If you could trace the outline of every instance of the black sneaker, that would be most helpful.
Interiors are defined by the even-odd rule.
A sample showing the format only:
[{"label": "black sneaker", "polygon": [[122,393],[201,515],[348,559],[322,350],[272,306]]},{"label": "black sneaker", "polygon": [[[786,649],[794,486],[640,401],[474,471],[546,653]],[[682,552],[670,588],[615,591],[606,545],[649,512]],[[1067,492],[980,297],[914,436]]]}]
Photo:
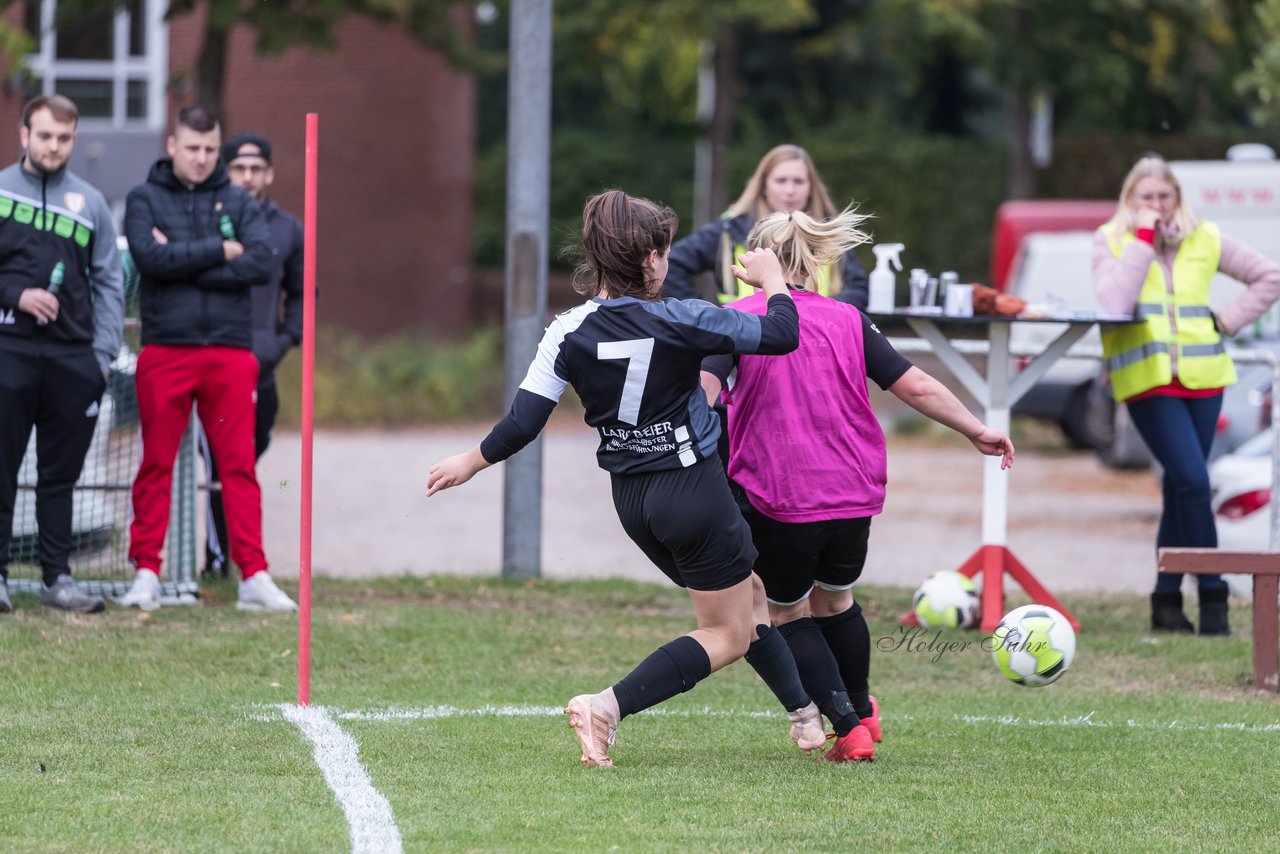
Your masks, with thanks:
[{"label": "black sneaker", "polygon": [[8,591],[6,581],[0,577],[0,613],[7,613],[12,611],[12,605]]},{"label": "black sneaker", "polygon": [[94,613],[102,611],[106,608],[102,597],[85,593],[79,589],[70,575],[63,574],[58,576],[54,584],[43,588],[39,597],[42,604],[61,610],[85,613]]}]

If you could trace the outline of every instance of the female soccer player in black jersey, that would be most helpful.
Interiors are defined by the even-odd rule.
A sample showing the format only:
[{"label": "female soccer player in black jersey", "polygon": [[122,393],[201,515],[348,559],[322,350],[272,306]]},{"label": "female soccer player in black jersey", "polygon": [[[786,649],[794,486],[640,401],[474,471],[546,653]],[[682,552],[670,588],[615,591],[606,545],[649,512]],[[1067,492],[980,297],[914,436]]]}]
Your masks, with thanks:
[{"label": "female soccer player in black jersey", "polygon": [[558,316],[548,328],[510,410],[481,443],[430,468],[427,496],[465,482],[482,469],[511,456],[538,435],[567,385],[573,385],[585,408],[585,421],[599,431],[598,463],[611,474],[615,508],[628,535],[667,576],[690,592],[698,628],[660,647],[611,688],[571,698],[565,710],[582,746],[582,762],[588,766],[612,766],[608,751],[620,720],[690,689],[700,680],[744,655],[790,712],[792,739],[807,752],[825,743],[820,714],[803,689],[787,644],[769,621],[761,584],[751,581],[756,550],[731,494],[716,450],[719,426],[698,383],[701,358],[714,353],[782,354],[795,349],[799,340],[797,314],[775,255],[768,249],[744,254],[733,272],[770,296],[764,316],[723,310],[700,300],[658,299],[677,219],[670,209],[613,189],[587,200],[581,236],[585,257],[575,274],[575,288],[590,301]]}]

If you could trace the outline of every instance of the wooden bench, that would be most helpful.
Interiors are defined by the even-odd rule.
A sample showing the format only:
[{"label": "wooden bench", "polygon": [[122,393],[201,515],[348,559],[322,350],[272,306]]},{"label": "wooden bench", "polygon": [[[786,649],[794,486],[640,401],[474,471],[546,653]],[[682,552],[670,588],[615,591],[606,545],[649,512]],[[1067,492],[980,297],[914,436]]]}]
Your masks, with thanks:
[{"label": "wooden bench", "polygon": [[1161,572],[1174,573],[1207,574],[1228,573],[1249,574],[1253,576],[1253,684],[1259,691],[1280,692],[1280,679],[1278,675],[1278,618],[1277,593],[1280,586],[1280,552],[1235,552],[1198,548],[1160,548],[1159,553],[1159,568]]}]

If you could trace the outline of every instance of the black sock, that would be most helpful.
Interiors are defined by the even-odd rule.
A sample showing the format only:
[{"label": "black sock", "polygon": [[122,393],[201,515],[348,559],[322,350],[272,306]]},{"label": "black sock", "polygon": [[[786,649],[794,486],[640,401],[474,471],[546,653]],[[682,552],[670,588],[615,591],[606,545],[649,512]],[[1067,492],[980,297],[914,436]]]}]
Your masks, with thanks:
[{"label": "black sock", "polygon": [[815,618],[815,622],[819,627],[838,663],[841,676],[855,710],[860,718],[871,717],[872,711],[869,696],[868,680],[871,648],[869,627],[863,617],[860,605],[856,601],[847,611],[829,617]]},{"label": "black sock", "polygon": [[757,639],[751,643],[744,657],[789,712],[804,708],[812,701],[804,687],[790,648],[775,626],[761,624],[756,627]]},{"label": "black sock", "polygon": [[792,652],[805,690],[815,701],[824,715],[830,720],[838,736],[843,737],[860,723],[840,675],[838,664],[826,640],[813,618],[806,617],[782,625],[780,631]]},{"label": "black sock", "polygon": [[711,672],[709,655],[694,638],[683,636],[668,643],[654,651],[630,673],[612,687],[621,713],[619,719],[654,706],[678,694],[689,690]]}]

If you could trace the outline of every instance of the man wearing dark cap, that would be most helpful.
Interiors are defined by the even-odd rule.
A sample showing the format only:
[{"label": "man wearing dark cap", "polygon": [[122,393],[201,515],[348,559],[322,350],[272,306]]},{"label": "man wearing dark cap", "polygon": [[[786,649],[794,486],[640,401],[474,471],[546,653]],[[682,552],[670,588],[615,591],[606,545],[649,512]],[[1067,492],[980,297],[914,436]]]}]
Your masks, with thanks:
[{"label": "man wearing dark cap", "polygon": [[[303,232],[298,219],[278,207],[267,194],[274,180],[271,143],[264,135],[253,132],[242,132],[231,137],[223,144],[221,152],[231,183],[245,189],[261,208],[270,231],[274,249],[269,284],[252,289],[252,350],[259,363],[255,440],[256,455],[259,459],[269,444],[279,404],[274,370],[290,348],[301,342],[303,314]],[[209,496],[205,575],[228,575],[226,525],[220,492],[210,491]],[[217,472],[206,442],[201,441],[201,449],[213,480],[217,480]]]}]

